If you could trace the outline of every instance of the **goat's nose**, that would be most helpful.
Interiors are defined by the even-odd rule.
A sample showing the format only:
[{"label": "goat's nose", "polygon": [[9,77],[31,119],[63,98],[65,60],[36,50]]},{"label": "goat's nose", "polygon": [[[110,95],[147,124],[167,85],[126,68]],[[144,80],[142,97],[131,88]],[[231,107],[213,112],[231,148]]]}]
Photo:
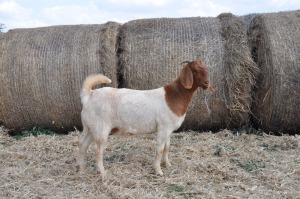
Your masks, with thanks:
[{"label": "goat's nose", "polygon": [[209,82],[210,81],[205,81],[205,85],[206,83],[208,86]]}]

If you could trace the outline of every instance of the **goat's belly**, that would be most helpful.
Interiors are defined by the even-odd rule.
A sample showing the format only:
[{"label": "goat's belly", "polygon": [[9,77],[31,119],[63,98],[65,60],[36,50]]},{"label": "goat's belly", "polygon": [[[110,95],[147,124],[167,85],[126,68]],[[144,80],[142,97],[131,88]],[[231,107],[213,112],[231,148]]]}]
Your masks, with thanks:
[{"label": "goat's belly", "polygon": [[157,128],[156,119],[157,121],[157,108],[154,107],[150,104],[145,102],[140,99],[139,99],[134,102],[130,101],[125,101],[123,105],[118,106],[116,114],[117,122],[117,126],[124,131],[127,132],[134,134],[141,133],[146,133],[155,132]]},{"label": "goat's belly", "polygon": [[149,120],[147,121],[143,120],[140,118],[135,118],[137,119],[133,122],[131,121],[127,121],[127,122],[120,125],[119,126],[122,132],[125,133],[131,134],[148,133],[152,133],[156,131],[156,122],[154,121]]},{"label": "goat's belly", "polygon": [[132,134],[147,133],[151,133],[156,131],[157,130],[157,126],[155,120],[151,118],[144,116],[139,116],[141,117],[137,117],[133,118],[134,117],[127,118],[123,118],[118,122],[117,126],[123,134]]}]

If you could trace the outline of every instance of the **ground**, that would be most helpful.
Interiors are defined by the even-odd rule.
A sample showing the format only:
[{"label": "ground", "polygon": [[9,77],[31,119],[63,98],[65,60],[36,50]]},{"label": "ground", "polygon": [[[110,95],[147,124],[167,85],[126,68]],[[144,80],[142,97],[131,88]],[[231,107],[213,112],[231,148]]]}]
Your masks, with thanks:
[{"label": "ground", "polygon": [[155,134],[142,135],[126,137],[111,136],[106,150],[104,166],[108,172],[106,179],[102,179],[95,169],[95,164],[92,145],[88,151],[87,160],[87,168],[84,174],[80,176],[76,172],[76,161],[79,141],[83,137],[80,131],[71,132],[67,135],[44,135],[25,137],[19,140],[9,136],[5,131],[0,129],[0,198],[135,198],[256,198],[300,198],[300,136],[275,136],[264,134],[259,135],[249,134],[245,131],[235,132],[224,130],[217,133],[205,132],[189,132],[173,133],[171,140],[170,160],[172,165],[169,169],[162,168],[166,176],[162,177],[154,175],[153,163],[155,152]]}]

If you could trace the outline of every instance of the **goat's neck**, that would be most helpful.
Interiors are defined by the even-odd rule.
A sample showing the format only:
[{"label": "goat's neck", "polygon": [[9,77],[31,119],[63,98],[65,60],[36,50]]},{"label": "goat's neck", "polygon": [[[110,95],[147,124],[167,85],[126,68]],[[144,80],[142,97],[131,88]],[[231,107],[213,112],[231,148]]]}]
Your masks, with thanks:
[{"label": "goat's neck", "polygon": [[172,112],[178,116],[182,116],[185,115],[186,112],[189,104],[192,98],[193,93],[196,91],[197,87],[193,85],[194,86],[190,89],[186,89],[181,83],[180,79],[178,78],[173,82],[164,86],[165,94],[165,98],[168,105]]}]

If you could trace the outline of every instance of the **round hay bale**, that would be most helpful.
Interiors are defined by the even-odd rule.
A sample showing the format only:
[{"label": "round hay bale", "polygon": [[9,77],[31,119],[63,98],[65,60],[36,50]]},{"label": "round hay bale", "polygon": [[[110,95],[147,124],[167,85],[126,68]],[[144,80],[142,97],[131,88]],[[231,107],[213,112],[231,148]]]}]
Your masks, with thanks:
[{"label": "round hay bale", "polygon": [[232,14],[223,14],[215,18],[181,18],[175,19],[169,18],[136,20],[125,23],[120,30],[119,65],[119,78],[122,83],[121,86],[136,89],[151,89],[160,87],[174,80],[179,74],[183,66],[179,64],[184,61],[200,59],[204,61],[209,68],[211,82],[217,90],[214,94],[199,89],[194,96],[189,108],[183,127],[186,129],[196,129],[200,130],[226,128],[227,127],[236,127],[248,123],[251,100],[250,93],[254,78],[253,75],[257,68],[251,57],[251,53],[247,43],[247,39],[246,28],[242,21]]},{"label": "round hay bale", "polygon": [[254,13],[245,15],[239,17],[245,24],[247,27],[248,29],[253,18],[257,15],[259,15],[257,13]]},{"label": "round hay bale", "polygon": [[254,59],[256,60],[261,71],[257,79],[257,87],[254,94],[254,102],[252,111],[254,115],[253,120],[257,128],[261,128],[265,131],[288,133],[292,134],[297,133],[299,134],[300,124],[300,36],[299,31],[300,23],[300,11],[294,12],[286,12],[257,15],[252,21],[249,31],[249,35],[253,52]]},{"label": "round hay bale", "polygon": [[113,86],[117,86],[117,60],[115,46],[116,48],[117,35],[120,25],[113,22],[109,22],[101,25],[85,25],[57,26],[29,29],[19,29],[11,30],[3,35],[0,40],[0,121],[4,126],[17,132],[21,130],[31,128],[34,126],[41,126],[55,130],[66,131],[75,127],[80,128],[81,124],[80,114],[81,106],[79,95],[82,83],[86,76],[95,73],[102,73],[110,77],[114,82]]}]

